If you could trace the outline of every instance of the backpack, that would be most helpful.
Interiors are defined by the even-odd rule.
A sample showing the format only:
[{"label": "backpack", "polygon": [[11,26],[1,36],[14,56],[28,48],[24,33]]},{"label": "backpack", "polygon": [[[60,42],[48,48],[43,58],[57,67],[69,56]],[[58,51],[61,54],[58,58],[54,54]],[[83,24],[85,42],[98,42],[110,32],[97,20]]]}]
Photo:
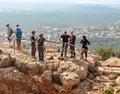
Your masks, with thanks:
[{"label": "backpack", "polygon": [[20,28],[16,28],[16,36],[19,38],[23,37],[22,36],[22,32]]}]

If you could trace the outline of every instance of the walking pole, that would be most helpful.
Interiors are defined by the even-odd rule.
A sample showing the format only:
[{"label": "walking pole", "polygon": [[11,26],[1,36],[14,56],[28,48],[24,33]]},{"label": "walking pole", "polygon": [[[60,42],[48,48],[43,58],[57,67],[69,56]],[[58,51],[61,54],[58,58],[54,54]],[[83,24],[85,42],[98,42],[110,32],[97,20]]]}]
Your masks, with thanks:
[{"label": "walking pole", "polygon": [[15,54],[15,39],[14,41],[14,56]]},{"label": "walking pole", "polygon": [[14,49],[14,56],[15,54],[15,39],[13,43]]}]

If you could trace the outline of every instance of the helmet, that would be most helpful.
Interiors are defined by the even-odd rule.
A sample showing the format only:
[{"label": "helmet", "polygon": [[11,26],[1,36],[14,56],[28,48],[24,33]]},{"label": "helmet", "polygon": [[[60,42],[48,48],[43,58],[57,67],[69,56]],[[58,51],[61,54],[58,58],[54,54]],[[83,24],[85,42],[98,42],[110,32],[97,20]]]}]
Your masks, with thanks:
[{"label": "helmet", "polygon": [[39,36],[42,37],[43,35],[43,33],[40,33]]},{"label": "helmet", "polygon": [[33,31],[30,33],[35,34],[35,30],[31,30]]}]

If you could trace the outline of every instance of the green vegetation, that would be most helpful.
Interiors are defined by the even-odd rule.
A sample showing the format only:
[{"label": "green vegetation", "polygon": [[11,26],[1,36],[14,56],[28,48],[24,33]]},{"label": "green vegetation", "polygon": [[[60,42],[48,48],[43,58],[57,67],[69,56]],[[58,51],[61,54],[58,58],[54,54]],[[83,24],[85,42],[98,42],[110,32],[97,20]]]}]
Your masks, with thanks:
[{"label": "green vegetation", "polygon": [[118,50],[116,54],[117,57],[120,58],[120,50]]},{"label": "green vegetation", "polygon": [[[109,47],[106,47],[98,48],[96,51],[102,58],[103,61],[107,60],[109,58],[115,56],[113,57],[117,57],[120,58],[120,50],[116,51],[115,52],[112,46]],[[116,61],[116,63],[117,63],[117,62]]]},{"label": "green vegetation", "polygon": [[68,67],[67,72],[73,72],[75,71],[71,68],[69,68]]},{"label": "green vegetation", "polygon": [[113,91],[112,90],[108,88],[108,89],[105,90],[105,94],[113,94]]},{"label": "green vegetation", "polygon": [[108,59],[109,58],[113,56],[115,56],[115,54],[113,50],[113,47],[106,47],[104,48],[99,48],[95,51],[100,55],[101,55],[103,61]]}]

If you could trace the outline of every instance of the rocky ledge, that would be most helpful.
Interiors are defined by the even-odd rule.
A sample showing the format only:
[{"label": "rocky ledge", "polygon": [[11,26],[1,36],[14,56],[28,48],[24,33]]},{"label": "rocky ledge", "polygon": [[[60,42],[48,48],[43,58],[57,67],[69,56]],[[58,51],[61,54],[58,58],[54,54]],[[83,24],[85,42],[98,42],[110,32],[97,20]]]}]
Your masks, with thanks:
[{"label": "rocky ledge", "polygon": [[[101,94],[104,93],[101,91],[105,91],[101,87],[102,85],[97,84],[99,83],[94,82],[96,79],[96,81],[100,80],[98,79],[101,73],[101,72],[98,68],[99,59],[96,60],[89,57],[87,61],[80,61],[78,56],[77,59],[75,59],[67,58],[63,60],[58,60],[59,54],[55,48],[49,47],[49,49],[47,50],[45,61],[39,61],[35,59],[32,59],[29,55],[29,49],[25,49],[20,51],[16,51],[16,53],[14,56],[13,49],[5,48],[0,48],[3,50],[0,50],[0,94],[97,94],[96,90],[97,91]],[[119,78],[116,79],[117,84],[119,84]],[[55,58],[50,59],[48,58],[52,56]],[[118,88],[117,90],[119,90],[119,87],[117,87],[118,85],[116,85],[116,88]],[[93,91],[93,92],[90,91],[94,90]],[[28,50],[28,54],[27,52]]]}]

